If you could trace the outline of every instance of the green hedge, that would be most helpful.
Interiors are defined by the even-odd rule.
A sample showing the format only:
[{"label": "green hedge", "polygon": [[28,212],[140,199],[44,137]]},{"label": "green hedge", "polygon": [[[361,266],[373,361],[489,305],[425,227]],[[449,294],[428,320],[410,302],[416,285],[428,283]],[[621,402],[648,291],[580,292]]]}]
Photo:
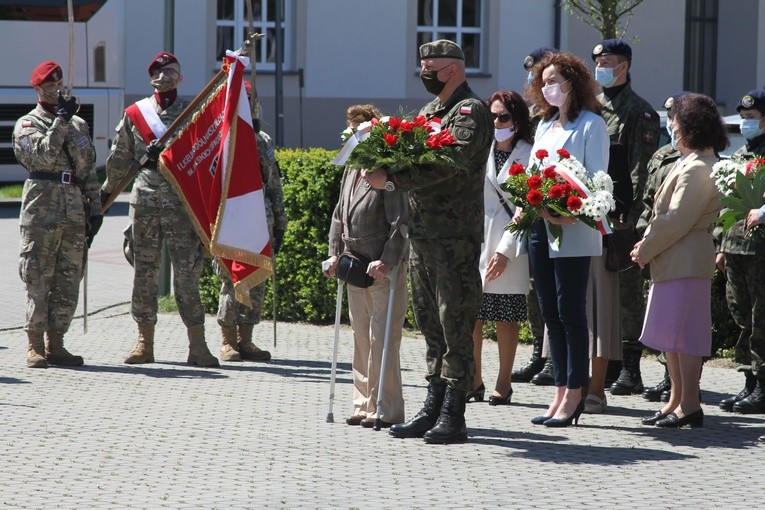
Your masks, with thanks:
[{"label": "green hedge", "polygon": [[[286,210],[289,222],[282,249],[277,257],[278,314],[279,320],[330,324],[334,321],[337,290],[336,280],[326,278],[321,274],[320,264],[327,256],[327,240],[332,212],[337,201],[342,173],[342,167],[330,165],[337,152],[321,149],[276,149],[276,157],[281,168]],[[738,335],[738,329],[732,320],[725,301],[724,276],[716,270],[712,284],[713,355],[730,355]],[[202,298],[208,313],[217,313],[220,283],[207,260],[201,284]],[[271,284],[269,280],[264,305],[264,318],[271,318],[272,302]],[[493,323],[485,323],[484,330],[485,338],[496,338]],[[411,305],[407,313],[407,326],[415,327]],[[530,341],[530,333],[525,327],[521,334],[521,341]],[[347,307],[344,297],[343,321],[347,322]]]}]

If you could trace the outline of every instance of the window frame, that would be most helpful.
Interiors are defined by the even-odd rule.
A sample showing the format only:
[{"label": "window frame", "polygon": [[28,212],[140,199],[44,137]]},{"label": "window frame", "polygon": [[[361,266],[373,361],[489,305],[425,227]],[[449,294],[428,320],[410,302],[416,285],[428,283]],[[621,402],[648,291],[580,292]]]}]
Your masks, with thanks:
[{"label": "window frame", "polygon": [[[457,20],[454,26],[443,26],[438,24],[440,0],[417,0],[417,22],[415,38],[419,45],[420,34],[429,34],[431,41],[443,38],[445,34],[455,34],[454,42],[463,48],[463,35],[468,34],[476,36],[479,42],[479,49],[477,53],[478,62],[472,66],[466,66],[466,72],[476,74],[484,73],[487,64],[486,60],[486,47],[488,39],[487,31],[488,27],[488,0],[480,0],[480,11],[476,15],[478,26],[474,27],[466,27],[462,25],[462,16],[465,2],[475,2],[475,0],[455,0],[457,7]],[[419,14],[423,2],[431,2],[433,10],[433,25],[419,25]],[[420,70],[419,57],[416,64],[416,70]]]},{"label": "window frame", "polygon": [[[716,77],[719,23],[719,0],[686,0],[684,68],[684,89],[689,90],[694,90],[712,97],[716,97]],[[700,7],[701,15],[692,14],[694,5]],[[707,56],[703,53],[705,47],[711,48],[711,55]],[[706,15],[708,6],[714,12],[710,15]],[[694,26],[699,28],[697,38]],[[697,58],[697,52],[704,58]],[[706,79],[707,75],[710,79]]]}]

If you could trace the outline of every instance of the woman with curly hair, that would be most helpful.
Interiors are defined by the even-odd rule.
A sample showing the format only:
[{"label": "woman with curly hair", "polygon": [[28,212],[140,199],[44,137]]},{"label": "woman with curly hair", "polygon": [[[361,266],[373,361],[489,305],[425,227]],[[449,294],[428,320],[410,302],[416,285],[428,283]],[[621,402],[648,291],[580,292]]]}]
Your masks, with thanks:
[{"label": "woman with curly hair", "polygon": [[[583,389],[587,384],[589,372],[589,331],[586,310],[586,298],[591,258],[602,254],[602,238],[599,232],[574,218],[557,216],[543,209],[542,216],[532,227],[529,242],[529,255],[541,310],[548,333],[556,389],[553,400],[545,413],[532,419],[532,423],[553,427],[565,427],[577,422],[584,409]],[[605,123],[599,114],[601,106],[596,96],[598,87],[584,61],[569,53],[549,53],[532,69],[533,79],[526,89],[526,95],[537,109],[542,119],[537,129],[532,150],[532,164],[539,150],[555,155],[557,150],[564,149],[584,165],[590,176],[608,169],[609,139]],[[551,224],[562,225],[562,237],[558,245],[547,227]]]},{"label": "woman with curly hair", "polygon": [[651,284],[641,339],[646,346],[665,352],[671,384],[670,399],[655,415],[641,419],[643,424],[674,428],[685,426],[702,427],[704,415],[699,398],[699,379],[703,357],[711,354],[711,279],[715,266],[715,251],[712,234],[712,226],[721,208],[720,195],[710,174],[717,159],[716,153],[729,146],[725,128],[714,100],[702,94],[688,94],[677,99],[673,106],[674,117],[670,122],[672,147],[678,150],[681,156],[658,189],[655,197],[652,218],[641,241],[636,244],[630,256],[642,267],[650,263]]}]

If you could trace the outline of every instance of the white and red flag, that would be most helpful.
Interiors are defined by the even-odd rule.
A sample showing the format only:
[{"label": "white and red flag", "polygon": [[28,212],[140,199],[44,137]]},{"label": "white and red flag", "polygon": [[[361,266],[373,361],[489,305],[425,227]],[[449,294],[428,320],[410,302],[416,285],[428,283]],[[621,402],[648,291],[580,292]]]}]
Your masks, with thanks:
[{"label": "white and red flag", "polygon": [[243,73],[249,59],[228,51],[223,66],[228,69],[227,81],[215,88],[194,114],[192,119],[167,146],[161,157],[160,169],[178,191],[203,242],[212,255],[219,258],[233,280],[237,300],[251,307],[249,289],[267,279],[272,273],[271,249],[265,211],[264,193],[257,146],[249,105],[243,85]]}]

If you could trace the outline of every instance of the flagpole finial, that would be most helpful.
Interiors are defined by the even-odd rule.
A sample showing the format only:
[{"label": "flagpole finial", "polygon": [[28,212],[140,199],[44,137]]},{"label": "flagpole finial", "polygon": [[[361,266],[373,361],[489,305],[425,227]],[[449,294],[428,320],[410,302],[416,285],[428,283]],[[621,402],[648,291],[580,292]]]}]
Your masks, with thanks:
[{"label": "flagpole finial", "polygon": [[252,51],[255,41],[262,39],[264,35],[260,33],[253,33],[248,34],[246,38],[242,44],[242,48],[240,54],[247,56],[249,56]]}]

